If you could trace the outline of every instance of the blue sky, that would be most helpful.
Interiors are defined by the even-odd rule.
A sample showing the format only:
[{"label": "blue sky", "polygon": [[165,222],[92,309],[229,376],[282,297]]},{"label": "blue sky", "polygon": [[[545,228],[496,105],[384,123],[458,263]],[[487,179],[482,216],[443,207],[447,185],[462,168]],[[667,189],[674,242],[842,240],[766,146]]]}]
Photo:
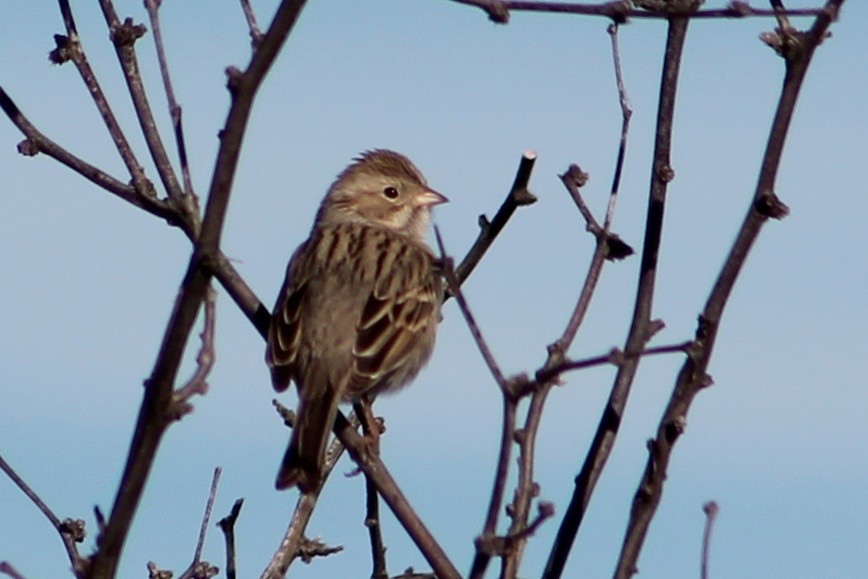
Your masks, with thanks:
[{"label": "blue sky", "polygon": [[[616,150],[620,120],[604,19],[515,13],[509,26],[493,26],[480,11],[442,0],[345,2],[320,0],[309,5],[259,96],[245,143],[224,236],[224,250],[265,304],[272,305],[290,253],[305,237],[321,196],[337,172],[360,150],[385,146],[406,153],[451,200],[435,214],[450,251],[460,257],[476,236],[478,213],[493,214],[510,185],[522,151],[533,148],[539,156],[530,186],[541,201],[517,214],[464,289],[483,331],[507,374],[535,369],[567,321],[592,251],[592,240],[557,176],[573,161],[592,175],[586,193],[598,215],[604,207]],[[696,577],[705,500],[721,504],[711,560],[714,577],[842,577],[862,574],[868,554],[864,520],[868,519],[868,371],[865,366],[868,235],[864,182],[868,48],[861,25],[868,14],[863,2],[851,1],[812,64],[798,107],[776,189],[792,215],[765,227],[729,303],[710,370],[716,385],[698,395],[674,454],[666,491],[638,566],[644,578]],[[14,151],[21,135],[0,118],[0,272],[0,452],[60,515],[92,519],[92,505],[111,506],[138,406],[190,250],[181,233],[112,197],[45,157],[23,158]],[[687,339],[750,199],[782,76],[782,61],[756,39],[771,20],[693,22],[689,32],[676,115],[673,166],[654,315],[667,323],[656,345]],[[217,361],[208,395],[164,439],[118,576],[143,576],[148,559],[179,573],[190,563],[213,466],[224,468],[214,519],[226,514],[237,497],[247,498],[237,525],[240,576],[258,576],[282,535],[296,496],[272,490],[274,473],[288,435],[275,415],[261,339],[222,291],[218,303]],[[434,358],[412,387],[377,404],[389,427],[382,458],[460,570],[467,570],[487,504],[500,419],[499,395],[454,304],[448,303]],[[0,9],[0,83],[42,132],[125,181],[123,167],[73,66],[51,66],[45,58],[63,24],[52,1]],[[238,3],[164,1],[163,30],[186,127],[195,186],[205,193],[227,105],[223,68],[247,63],[250,42]],[[568,567],[568,576],[610,576],[646,456],[645,441],[653,433],[681,360],[675,356],[643,361],[613,455],[598,487]],[[627,165],[613,229],[637,248],[642,238],[664,24],[638,20],[621,30],[624,72],[634,112]],[[537,482],[562,514],[614,374],[608,368],[574,374],[550,398],[539,437]],[[346,548],[338,555],[292,569],[295,577],[358,577],[370,574],[362,480],[333,476],[307,533]],[[68,566],[61,544],[47,522],[8,480],[0,480],[0,554],[28,577],[59,577]],[[607,265],[585,324],[570,353],[578,359],[622,345],[632,308],[638,258]],[[96,3],[72,3],[86,50],[134,145],[144,151]],[[383,515],[391,573],[428,566],[388,513]],[[149,35],[137,46],[154,108],[168,126]],[[523,575],[538,576],[557,524],[549,521],[529,544]],[[222,536],[212,528],[204,557],[223,567]],[[120,14],[146,21],[141,2],[117,1]],[[261,21],[267,22],[275,1],[254,2]]]}]

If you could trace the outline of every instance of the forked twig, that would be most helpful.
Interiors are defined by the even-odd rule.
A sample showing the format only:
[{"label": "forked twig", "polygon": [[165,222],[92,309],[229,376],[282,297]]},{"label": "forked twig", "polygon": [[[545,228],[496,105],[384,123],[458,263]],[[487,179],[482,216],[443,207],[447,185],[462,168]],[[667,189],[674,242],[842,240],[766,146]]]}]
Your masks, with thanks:
[{"label": "forked twig", "polygon": [[[651,315],[667,187],[674,175],[670,162],[672,127],[679,70],[689,19],[680,17],[669,20],[658,108],[654,155],[639,280],[631,325],[624,349],[625,353],[641,352],[661,324],[652,320]],[[605,408],[593,440],[575,484],[575,488],[549,555],[543,577],[555,579],[561,576],[591,496],[613,447],[640,358],[630,356],[620,365]]]},{"label": "forked twig", "polygon": [[262,41],[263,35],[258,25],[255,13],[250,4],[249,0],[240,0],[243,12],[247,21],[253,49],[256,50]]},{"label": "forked twig", "polygon": [[[245,72],[233,75],[231,84],[232,104],[224,127],[201,230],[164,335],[163,342],[151,375],[147,381],[143,400],[118,493],[97,550],[92,559],[92,576],[114,576],[120,555],[157,450],[172,417],[166,412],[172,403],[174,383],[186,345],[210,282],[210,272],[202,268],[201,264],[217,258],[232,184],[249,115],[257,91],[294,24],[305,2],[298,0],[284,0],[280,5],[260,47],[254,54]],[[110,26],[116,19],[113,8],[108,0],[99,0]],[[120,52],[127,50],[115,40]]]},{"label": "forked twig", "polygon": [[237,499],[233,505],[228,515],[220,520],[218,524],[225,537],[226,555],[226,579],[236,579],[236,573],[235,540],[234,527],[244,501],[244,499]]},{"label": "forked twig", "polygon": [[672,451],[684,429],[688,412],[696,395],[711,382],[707,373],[722,315],[736,281],[764,224],[771,218],[779,219],[787,214],[788,209],[773,193],[783,151],[797,98],[816,49],[824,39],[844,0],[827,0],[821,14],[807,31],[800,34],[800,50],[783,52],[786,68],[784,81],[769,136],[754,194],[733,245],[713,285],[697,324],[695,346],[679,371],[672,394],[658,426],[656,436],[648,444],[649,454],[644,473],[635,495],[615,577],[626,578],[633,574],[649,527],[661,499]]},{"label": "forked twig", "polygon": [[[31,501],[41,511],[58,533],[63,543],[76,577],[85,577],[87,569],[87,560],[79,554],[77,544],[83,541],[85,536],[84,529],[84,521],[68,519],[61,521],[32,488],[24,481],[0,454],[0,468],[12,481]],[[12,576],[15,569],[10,566],[11,571],[5,571]]]}]

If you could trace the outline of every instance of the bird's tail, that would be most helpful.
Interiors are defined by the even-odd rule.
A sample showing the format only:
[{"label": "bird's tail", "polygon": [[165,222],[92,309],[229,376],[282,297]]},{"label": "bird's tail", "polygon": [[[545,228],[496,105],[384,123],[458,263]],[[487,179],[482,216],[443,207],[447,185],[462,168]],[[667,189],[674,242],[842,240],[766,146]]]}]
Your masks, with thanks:
[{"label": "bird's tail", "polygon": [[297,485],[302,492],[308,492],[317,488],[322,481],[325,453],[329,437],[337,412],[340,400],[338,395],[333,388],[327,387],[308,394],[301,392],[298,410],[289,445],[282,461],[274,486],[280,491]]}]

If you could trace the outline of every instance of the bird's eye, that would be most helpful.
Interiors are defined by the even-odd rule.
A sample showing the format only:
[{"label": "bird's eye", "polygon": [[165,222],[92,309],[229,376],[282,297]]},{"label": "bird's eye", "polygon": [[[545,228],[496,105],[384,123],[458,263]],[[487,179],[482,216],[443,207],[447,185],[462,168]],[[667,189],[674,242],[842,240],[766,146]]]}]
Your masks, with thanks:
[{"label": "bird's eye", "polygon": [[395,187],[386,187],[383,191],[383,195],[387,198],[392,200],[396,199],[399,195],[398,191]]}]

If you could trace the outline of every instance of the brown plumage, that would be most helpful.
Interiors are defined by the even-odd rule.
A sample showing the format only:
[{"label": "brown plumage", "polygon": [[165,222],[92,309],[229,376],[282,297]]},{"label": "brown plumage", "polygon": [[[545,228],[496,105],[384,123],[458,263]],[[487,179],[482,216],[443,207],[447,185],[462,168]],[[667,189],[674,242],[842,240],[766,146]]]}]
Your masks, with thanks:
[{"label": "brown plumage", "polygon": [[443,285],[433,255],[424,240],[429,228],[431,207],[448,200],[428,187],[424,177],[406,157],[389,150],[375,150],[362,154],[337,177],[322,202],[309,238],[294,253],[276,304],[269,331],[266,357],[275,390],[284,391],[293,380],[300,391],[296,423],[275,483],[278,490],[296,485],[304,492],[314,489],[321,481],[325,449],[339,403],[399,388],[415,377],[432,353]]}]

